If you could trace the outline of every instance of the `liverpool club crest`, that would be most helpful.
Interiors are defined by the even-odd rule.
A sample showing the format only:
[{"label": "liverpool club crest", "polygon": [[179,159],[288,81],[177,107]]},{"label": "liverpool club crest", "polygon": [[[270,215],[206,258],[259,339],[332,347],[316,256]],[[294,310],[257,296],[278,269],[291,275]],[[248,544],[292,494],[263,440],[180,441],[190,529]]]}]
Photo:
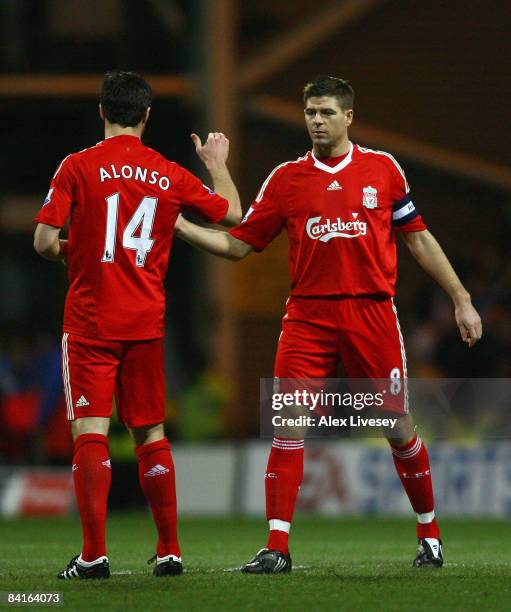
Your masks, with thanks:
[{"label": "liverpool club crest", "polygon": [[363,187],[363,194],[362,203],[365,207],[369,209],[373,209],[377,207],[377,189],[371,186]]}]

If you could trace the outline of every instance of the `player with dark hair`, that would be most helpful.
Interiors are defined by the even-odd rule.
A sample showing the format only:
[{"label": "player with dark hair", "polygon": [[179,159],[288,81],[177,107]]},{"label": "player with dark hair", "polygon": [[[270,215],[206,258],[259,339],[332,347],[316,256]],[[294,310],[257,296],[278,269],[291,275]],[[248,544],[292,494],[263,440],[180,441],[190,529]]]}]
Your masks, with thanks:
[{"label": "player with dark hair", "polygon": [[[204,146],[197,135],[191,134],[196,150],[211,175],[214,192],[188,171],[140,142],[148,120],[152,98],[151,86],[140,76],[130,72],[107,73],[101,92],[99,112],[105,126],[105,140],[92,147],[66,157],[58,167],[37,220],[34,247],[39,254],[52,261],[67,260],[70,285],[65,306],[62,345],[63,374],[68,417],[74,438],[73,476],[83,533],[83,549],[59,575],[59,579],[109,577],[109,562],[106,555],[105,526],[111,475],[107,436],[114,395],[119,418],[129,429],[134,440],[140,484],[151,508],[158,533],[154,574],[160,576],[182,573],[181,555],[177,536],[175,479],[173,460],[163,427],[165,396],[163,348],[165,297],[163,281],[167,268],[174,224],[181,210],[193,210],[209,222],[235,225],[241,218],[240,200],[226,165],[230,143],[222,133],[210,133]],[[59,232],[70,218],[68,240],[59,240]]]},{"label": "player with dark hair", "polygon": [[[240,225],[226,233],[197,226],[180,217],[176,225],[176,234],[190,243],[214,254],[238,261],[253,251],[261,251],[286,227],[289,237],[289,258],[292,283],[276,354],[274,373],[275,379],[324,379],[334,377],[338,363],[342,362],[347,378],[400,380],[404,389],[389,409],[399,414],[399,426],[389,439],[395,466],[417,518],[418,553],[413,565],[441,567],[443,561],[440,531],[435,517],[433,491],[429,460],[424,442],[417,436],[408,408],[406,360],[403,341],[393,300],[397,273],[396,233],[400,233],[409,249],[423,269],[437,281],[453,300],[455,318],[463,340],[471,347],[482,336],[481,322],[469,296],[439,245],[427,228],[414,206],[403,170],[390,154],[361,147],[348,141],[348,129],[352,122],[354,93],[348,82],[327,75],[316,79],[304,87],[305,121],[313,149],[296,160],[280,164],[268,176]],[[241,570],[248,573],[275,573],[291,571],[288,538],[296,500],[303,474],[304,431],[298,436],[292,434],[274,437],[265,477],[266,507],[270,530],[267,545]]]},{"label": "player with dark hair", "polygon": [[122,127],[133,127],[143,121],[145,114],[152,102],[152,90],[149,84],[139,74],[128,72],[112,72],[105,75],[100,95],[100,105],[106,120],[111,124],[116,124]]},{"label": "player with dark hair", "polygon": [[355,95],[352,87],[348,81],[334,77],[328,76],[321,76],[306,84],[303,90],[303,100],[305,105],[308,99],[313,98],[318,98],[326,96],[336,98],[340,108],[346,111],[354,108],[354,99]]}]

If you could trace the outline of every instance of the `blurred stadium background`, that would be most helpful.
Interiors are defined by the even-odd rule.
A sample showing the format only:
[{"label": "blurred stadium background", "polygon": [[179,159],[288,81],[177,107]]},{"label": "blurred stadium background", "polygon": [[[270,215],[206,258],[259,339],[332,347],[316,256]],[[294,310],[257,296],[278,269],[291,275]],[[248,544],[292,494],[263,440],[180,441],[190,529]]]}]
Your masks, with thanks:
[{"label": "blurred stadium background", "polygon": [[[315,3],[301,0],[5,0],[0,3],[0,110],[3,146],[0,168],[0,512],[3,516],[64,515],[74,511],[69,466],[71,451],[60,374],[60,326],[67,281],[64,268],[39,259],[32,248],[33,220],[59,160],[104,138],[96,106],[103,73],[112,67],[139,71],[150,80],[156,94],[145,143],[201,175],[189,136],[190,131],[224,130],[232,142],[231,167],[246,207],[273,166],[302,154],[310,146],[302,123],[301,90],[305,82],[321,72],[349,78],[357,92],[352,140],[394,154],[406,170],[416,204],[458,270],[485,322],[484,340],[469,352],[459,340],[448,299],[418,268],[408,253],[402,252],[397,302],[407,347],[411,377],[511,377],[511,176],[506,104],[511,97],[508,1],[460,0],[343,0]],[[236,265],[207,257],[176,240],[168,273],[167,368],[168,393],[167,424],[175,455],[181,515],[263,515],[263,473],[269,442],[258,440],[259,378],[271,376],[275,346],[288,289],[286,236],[282,236],[264,252]],[[410,514],[387,449],[379,443],[342,441],[307,446],[306,473],[300,497],[301,511],[330,514]],[[458,422],[451,440],[430,443],[440,515],[503,516],[511,514],[511,444],[485,439],[483,413]],[[110,508],[143,508],[129,436],[119,424],[113,423],[111,434],[113,478]]]}]

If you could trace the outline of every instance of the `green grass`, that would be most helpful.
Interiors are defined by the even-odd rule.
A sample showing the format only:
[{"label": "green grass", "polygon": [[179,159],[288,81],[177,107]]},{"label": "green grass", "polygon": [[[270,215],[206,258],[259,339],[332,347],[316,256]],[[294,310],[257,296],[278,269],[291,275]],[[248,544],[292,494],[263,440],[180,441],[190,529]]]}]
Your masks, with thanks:
[{"label": "green grass", "polygon": [[155,537],[149,514],[112,514],[108,526],[109,556],[113,575],[109,581],[57,581],[54,576],[80,548],[78,520],[17,520],[0,522],[0,590],[64,592],[64,609],[71,610],[233,610],[294,610],[313,609],[363,611],[428,611],[509,610],[511,606],[511,524],[503,521],[447,521],[443,522],[446,562],[442,570],[416,569],[410,567],[415,550],[413,521],[371,518],[363,519],[326,519],[298,518],[293,528],[292,547],[295,569],[291,575],[251,576],[224,570],[241,565],[265,543],[265,521],[244,519],[187,519],[180,522],[180,536],[187,573],[181,577],[161,579],[153,577],[145,561],[153,554]]}]

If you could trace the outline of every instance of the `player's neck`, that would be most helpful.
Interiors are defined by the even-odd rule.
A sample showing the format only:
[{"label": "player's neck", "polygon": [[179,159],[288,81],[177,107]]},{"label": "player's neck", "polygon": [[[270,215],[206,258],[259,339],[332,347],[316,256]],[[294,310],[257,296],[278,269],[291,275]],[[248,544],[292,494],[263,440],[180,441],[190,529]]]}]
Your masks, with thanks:
[{"label": "player's neck", "polygon": [[350,148],[350,143],[347,137],[338,144],[333,146],[329,145],[322,146],[314,145],[313,150],[315,157],[319,159],[324,158],[332,158],[339,157],[345,155],[349,152]]},{"label": "player's neck", "polygon": [[107,121],[105,124],[105,139],[111,137],[125,135],[134,136],[141,139],[142,131],[138,126],[132,127],[124,127],[117,124],[109,124]]}]

